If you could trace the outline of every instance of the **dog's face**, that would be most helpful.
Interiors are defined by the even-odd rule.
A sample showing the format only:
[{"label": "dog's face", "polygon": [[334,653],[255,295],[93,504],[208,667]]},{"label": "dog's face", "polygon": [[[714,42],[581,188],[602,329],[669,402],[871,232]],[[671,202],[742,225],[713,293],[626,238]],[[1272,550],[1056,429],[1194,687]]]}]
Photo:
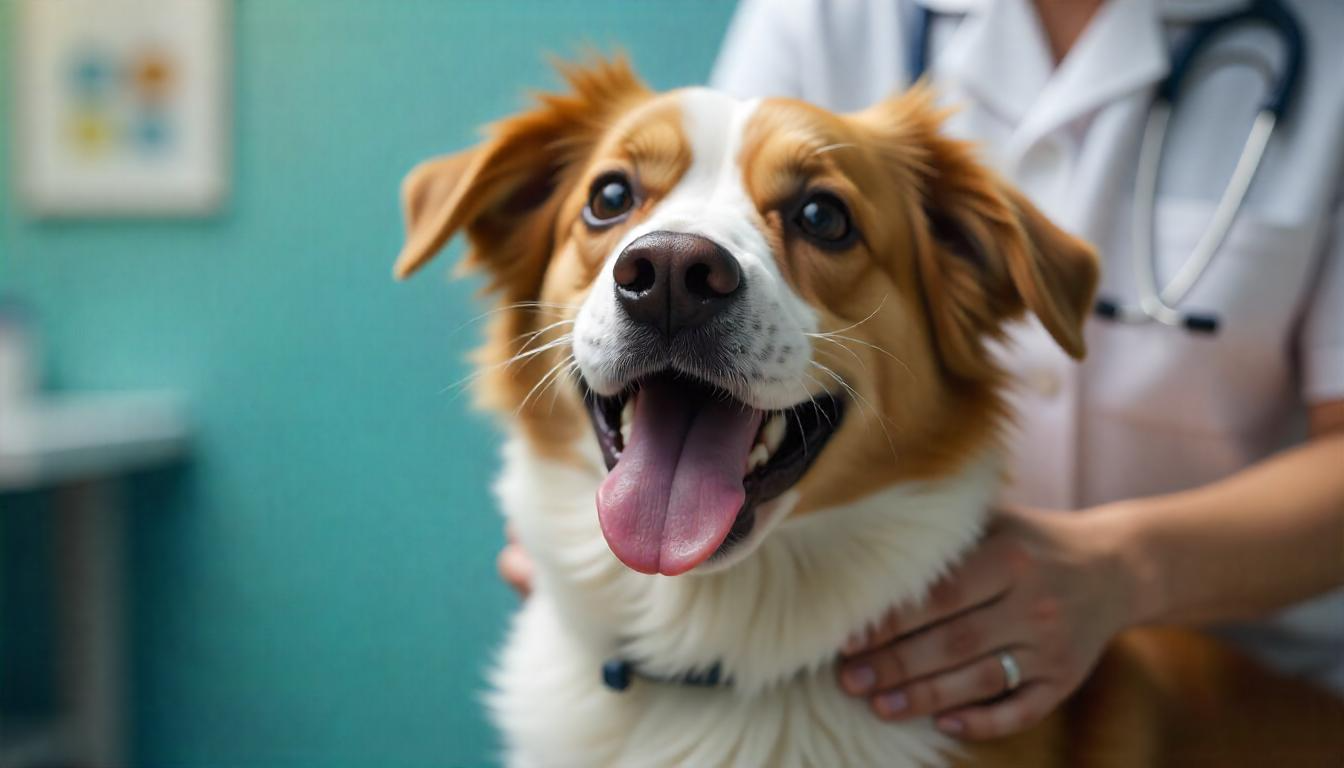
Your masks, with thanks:
[{"label": "dog's face", "polygon": [[409,235],[396,271],[404,277],[430,258],[459,229],[472,240],[468,263],[486,268],[504,301],[486,349],[485,401],[515,417],[538,449],[561,458],[576,455],[577,440],[597,440],[608,467],[595,507],[614,555],[636,571],[668,574],[727,567],[748,554],[780,519],[835,507],[895,482],[944,477],[989,447],[1002,417],[1001,378],[984,342],[1001,336],[1003,323],[1030,309],[1065,350],[1078,357],[1096,278],[1095,256],[975,162],[968,147],[937,134],[940,120],[925,92],[912,92],[855,115],[837,115],[791,100],[743,102],[703,88],[652,94],[620,62],[566,71],[572,93],[543,96],[536,108],[496,125],[492,138],[473,150],[421,165],[404,188]]}]

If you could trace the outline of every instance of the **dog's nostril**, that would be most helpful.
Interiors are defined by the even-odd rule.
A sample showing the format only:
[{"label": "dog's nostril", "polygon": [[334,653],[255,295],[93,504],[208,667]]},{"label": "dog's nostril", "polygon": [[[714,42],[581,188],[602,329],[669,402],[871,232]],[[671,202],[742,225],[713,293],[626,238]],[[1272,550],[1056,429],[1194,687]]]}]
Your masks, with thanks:
[{"label": "dog's nostril", "polygon": [[713,298],[723,295],[711,285],[712,271],[709,264],[693,264],[687,271],[685,277],[686,287],[690,294],[699,298]]},{"label": "dog's nostril", "polygon": [[650,260],[645,258],[638,258],[618,261],[613,272],[613,278],[620,288],[633,293],[642,293],[652,288],[657,280],[656,269]]},{"label": "dog's nostril", "polygon": [[690,295],[702,299],[714,299],[727,297],[736,291],[741,281],[741,273],[736,260],[726,253],[718,253],[712,260],[696,263],[688,267],[685,273],[685,286]]}]

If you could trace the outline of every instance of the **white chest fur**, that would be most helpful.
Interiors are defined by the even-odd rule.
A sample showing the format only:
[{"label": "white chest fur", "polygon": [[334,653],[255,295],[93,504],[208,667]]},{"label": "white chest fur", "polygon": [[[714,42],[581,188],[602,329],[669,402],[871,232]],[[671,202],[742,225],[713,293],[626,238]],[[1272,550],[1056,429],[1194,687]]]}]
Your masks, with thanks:
[{"label": "white chest fur", "polygon": [[[496,488],[504,510],[538,565],[536,591],[516,618],[493,680],[492,708],[512,765],[576,766],[767,765],[940,765],[950,744],[926,722],[895,725],[880,722],[864,706],[838,690],[831,667],[836,650],[848,635],[880,617],[891,605],[919,601],[933,581],[978,537],[997,477],[994,461],[980,461],[942,484],[896,486],[850,505],[783,522],[747,559],[723,571],[670,577],[635,574],[614,558],[603,539],[594,508],[595,493],[604,473],[595,450],[584,468],[539,458],[517,437],[504,447],[505,466]],[[733,680],[732,688],[703,689],[638,681],[627,692],[612,692],[601,684],[600,664],[615,655],[635,660],[650,673],[670,676],[716,664]]]}]

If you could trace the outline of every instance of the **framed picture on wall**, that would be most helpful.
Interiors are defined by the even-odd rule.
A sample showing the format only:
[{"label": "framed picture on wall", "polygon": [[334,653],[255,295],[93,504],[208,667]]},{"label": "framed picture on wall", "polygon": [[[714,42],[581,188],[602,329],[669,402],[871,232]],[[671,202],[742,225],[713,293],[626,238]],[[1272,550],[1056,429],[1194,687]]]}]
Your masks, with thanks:
[{"label": "framed picture on wall", "polygon": [[231,34],[229,0],[20,0],[17,30],[15,70],[16,88],[14,156],[19,173],[19,194],[33,214],[55,216],[206,215],[220,208],[228,187],[228,101]]}]

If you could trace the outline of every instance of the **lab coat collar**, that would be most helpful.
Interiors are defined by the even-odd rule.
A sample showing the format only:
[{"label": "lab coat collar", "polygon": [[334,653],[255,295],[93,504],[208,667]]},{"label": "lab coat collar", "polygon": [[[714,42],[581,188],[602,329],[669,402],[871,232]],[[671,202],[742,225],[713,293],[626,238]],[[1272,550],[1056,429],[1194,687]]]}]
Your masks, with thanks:
[{"label": "lab coat collar", "polygon": [[[1168,43],[1154,0],[1112,0],[1103,5],[1050,79],[1028,116],[1018,128],[1013,139],[1017,149],[1024,150],[1041,137],[1103,105],[1155,83],[1165,76],[1170,68]],[[1008,2],[1026,2],[1030,0],[1004,0]]]},{"label": "lab coat collar", "polygon": [[[944,50],[932,63],[936,78],[958,83],[977,101],[1015,126],[1009,154],[1018,154],[1046,134],[1101,105],[1160,80],[1169,69],[1168,48],[1154,0],[1112,0],[1104,4],[1056,71],[1041,25],[1030,0],[992,0],[981,11],[968,15]],[[968,0],[936,0],[941,4]]]},{"label": "lab coat collar", "polygon": [[967,91],[971,97],[1013,125],[1019,124],[1026,116],[1050,78],[1053,65],[1041,27],[1028,0],[1003,0],[986,4],[982,11],[970,14],[960,25],[944,50],[940,51],[930,64],[936,80],[953,83]]}]

